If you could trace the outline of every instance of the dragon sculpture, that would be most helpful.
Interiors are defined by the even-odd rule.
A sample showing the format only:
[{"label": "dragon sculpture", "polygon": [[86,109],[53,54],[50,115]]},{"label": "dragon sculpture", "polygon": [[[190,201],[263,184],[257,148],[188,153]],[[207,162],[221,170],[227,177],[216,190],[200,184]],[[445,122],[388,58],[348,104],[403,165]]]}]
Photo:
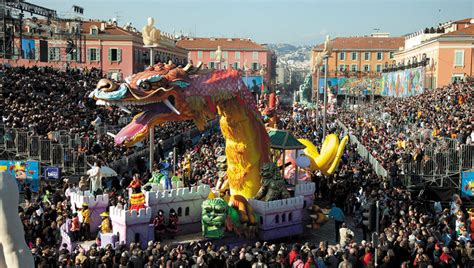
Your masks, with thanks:
[{"label": "dragon sculpture", "polygon": [[241,195],[247,198],[255,196],[261,185],[260,172],[262,165],[270,161],[269,156],[269,138],[256,106],[254,98],[244,83],[237,70],[200,70],[200,63],[196,68],[189,64],[182,68],[171,63],[165,64],[159,63],[128,78],[120,85],[106,79],[99,80],[96,88],[90,95],[98,105],[116,106],[128,111],[127,106],[140,107],[143,111],[135,115],[131,123],[124,127],[114,138],[117,145],[132,146],[146,137],[150,129],[159,124],[170,121],[193,120],[199,129],[203,130],[208,119],[215,118],[216,114],[220,114],[220,127],[223,135],[226,140],[227,174],[230,191],[232,195]]}]

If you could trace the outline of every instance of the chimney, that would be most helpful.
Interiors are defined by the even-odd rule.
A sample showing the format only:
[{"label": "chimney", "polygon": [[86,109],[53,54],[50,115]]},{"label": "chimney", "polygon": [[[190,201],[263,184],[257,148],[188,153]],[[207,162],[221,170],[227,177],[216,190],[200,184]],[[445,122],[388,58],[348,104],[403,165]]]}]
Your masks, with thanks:
[{"label": "chimney", "polygon": [[106,23],[105,22],[101,22],[100,27],[100,31],[103,31],[101,32],[105,31],[106,27]]}]

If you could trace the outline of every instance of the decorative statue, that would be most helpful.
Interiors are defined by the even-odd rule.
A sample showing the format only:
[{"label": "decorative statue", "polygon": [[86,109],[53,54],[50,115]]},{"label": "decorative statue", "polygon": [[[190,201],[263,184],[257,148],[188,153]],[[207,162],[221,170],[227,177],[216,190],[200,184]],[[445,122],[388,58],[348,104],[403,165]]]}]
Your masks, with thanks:
[{"label": "decorative statue", "polygon": [[261,171],[262,185],[255,197],[255,199],[264,201],[268,202],[269,201],[284,199],[291,197],[286,187],[285,182],[280,173],[279,170],[275,164],[271,162],[264,164]]},{"label": "decorative statue", "polygon": [[202,221],[201,219],[202,227],[202,235],[207,238],[223,238],[226,225],[227,214],[229,207],[227,203],[221,198],[216,198],[205,200],[202,204]]},{"label": "decorative statue", "polygon": [[264,93],[263,98],[263,107],[262,114],[264,117],[263,122],[264,120],[266,127],[276,128],[278,122],[277,111],[279,104],[279,99],[278,95],[279,91],[276,91],[276,92],[272,89],[268,88],[266,92]]},{"label": "decorative statue", "polygon": [[132,194],[130,198],[130,210],[140,210],[141,208],[145,208],[145,197],[142,191],[141,190],[141,182],[138,174],[135,174],[130,184],[127,188],[132,188],[133,193]]},{"label": "decorative statue", "polygon": [[[255,99],[247,88],[237,70],[230,69],[224,70],[199,70],[200,64],[196,69],[190,64],[183,68],[170,64],[160,63],[149,67],[144,71],[136,74],[121,85],[117,85],[112,81],[105,79],[99,81],[96,88],[89,96],[99,101],[96,103],[121,107],[125,105],[139,107],[143,112],[134,117],[131,123],[124,127],[114,138],[117,145],[131,146],[147,137],[150,130],[163,122],[193,120],[199,129],[203,129],[208,119],[215,118],[216,114],[220,114],[220,128],[226,140],[227,174],[229,188],[232,195],[238,194],[248,198],[254,197],[261,185],[260,171],[263,164],[270,161],[270,147],[269,138],[261,118],[261,114],[257,111]],[[142,105],[146,101],[147,105]]]},{"label": "decorative statue", "polygon": [[160,241],[162,236],[164,233],[166,228],[165,223],[164,211],[160,209],[158,212],[158,214],[154,217],[153,222],[154,227],[155,241]]},{"label": "decorative statue", "polygon": [[2,202],[0,202],[0,267],[35,267],[33,257],[25,241],[24,230],[18,213],[19,195],[18,185],[15,178],[10,173],[4,172],[0,172],[0,194]]},{"label": "decorative statue", "polygon": [[300,85],[299,90],[300,102],[306,102],[308,103],[312,101],[311,99],[312,95],[312,76],[311,74],[307,74],[304,80],[303,84]]},{"label": "decorative statue", "polygon": [[161,33],[159,29],[155,28],[154,23],[155,23],[153,18],[149,17],[147,20],[147,25],[144,26],[142,30],[142,36],[144,45],[158,45],[161,38]]},{"label": "decorative statue", "polygon": [[99,215],[103,218],[102,219],[101,225],[99,225],[100,232],[103,234],[107,233],[111,233],[112,232],[111,223],[109,218],[109,214],[106,212],[104,212]]},{"label": "decorative statue", "polygon": [[175,210],[174,209],[170,209],[168,223],[167,230],[170,234],[171,238],[175,238],[173,237],[177,234],[178,228],[178,216]]}]

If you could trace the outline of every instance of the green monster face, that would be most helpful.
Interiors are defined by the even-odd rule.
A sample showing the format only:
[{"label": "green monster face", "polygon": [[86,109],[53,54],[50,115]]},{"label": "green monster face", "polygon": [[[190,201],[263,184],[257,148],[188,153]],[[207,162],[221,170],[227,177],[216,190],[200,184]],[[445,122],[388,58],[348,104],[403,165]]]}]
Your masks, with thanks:
[{"label": "green monster face", "polygon": [[272,179],[274,177],[278,174],[277,170],[277,166],[273,163],[269,162],[271,163],[266,163],[262,166],[260,175],[261,175],[262,180]]},{"label": "green monster face", "polygon": [[227,215],[229,208],[228,204],[224,200],[220,198],[214,198],[216,199],[205,200],[202,205],[202,232],[204,237],[211,238],[221,238],[224,234]]}]

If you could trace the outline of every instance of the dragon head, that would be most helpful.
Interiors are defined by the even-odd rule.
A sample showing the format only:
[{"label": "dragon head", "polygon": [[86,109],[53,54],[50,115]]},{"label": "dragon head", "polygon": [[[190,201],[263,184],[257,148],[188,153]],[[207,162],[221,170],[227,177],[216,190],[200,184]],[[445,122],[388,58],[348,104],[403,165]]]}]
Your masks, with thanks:
[{"label": "dragon head", "polygon": [[126,112],[131,113],[127,107],[134,106],[140,106],[142,111],[133,117],[132,122],[122,129],[114,138],[116,144],[121,145],[131,146],[146,137],[150,129],[156,125],[163,122],[188,120],[193,119],[193,115],[189,109],[184,97],[183,90],[189,85],[187,72],[185,68],[177,67],[171,63],[167,64],[159,63],[146,69],[142,72],[136,74],[126,79],[125,83],[117,84],[110,80],[106,79],[101,79],[98,83],[95,90],[91,92],[90,97],[96,99],[96,105],[102,105],[117,106]]}]

